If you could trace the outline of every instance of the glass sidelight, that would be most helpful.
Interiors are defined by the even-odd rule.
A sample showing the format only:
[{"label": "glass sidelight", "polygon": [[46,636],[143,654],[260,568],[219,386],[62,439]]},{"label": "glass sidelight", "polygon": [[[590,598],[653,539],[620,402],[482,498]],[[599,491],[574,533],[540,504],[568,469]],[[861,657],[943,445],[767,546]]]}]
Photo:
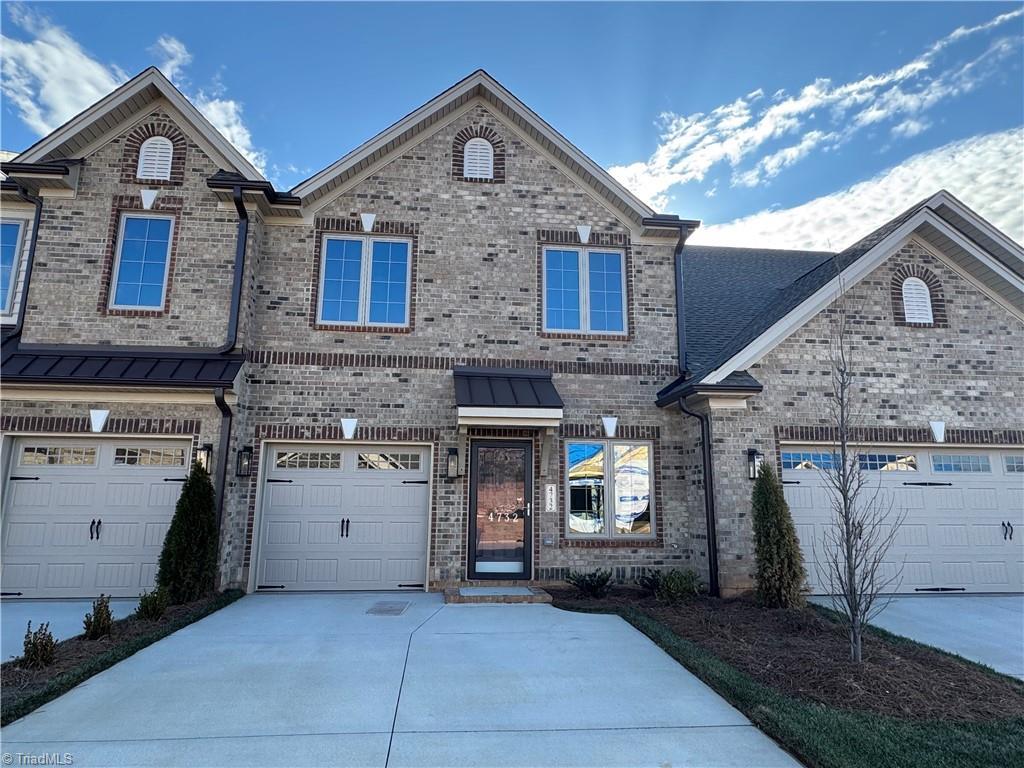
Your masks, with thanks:
[{"label": "glass sidelight", "polygon": [[530,574],[532,515],[532,444],[525,442],[501,442],[481,441],[472,443],[471,460],[470,578],[528,578]]}]

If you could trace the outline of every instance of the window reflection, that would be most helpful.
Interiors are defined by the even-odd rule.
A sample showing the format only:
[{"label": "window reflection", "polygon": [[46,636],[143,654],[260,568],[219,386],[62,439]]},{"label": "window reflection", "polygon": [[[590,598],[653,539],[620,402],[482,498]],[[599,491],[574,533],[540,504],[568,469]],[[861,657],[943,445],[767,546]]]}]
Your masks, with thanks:
[{"label": "window reflection", "polygon": [[605,532],[605,490],[604,486],[605,468],[604,446],[600,443],[579,443],[575,442],[568,445],[569,528],[570,533],[589,534],[600,534]]},{"label": "window reflection", "polygon": [[615,523],[616,533],[633,534],[651,534],[650,498],[649,449],[647,445],[617,445],[613,446],[614,456]]}]

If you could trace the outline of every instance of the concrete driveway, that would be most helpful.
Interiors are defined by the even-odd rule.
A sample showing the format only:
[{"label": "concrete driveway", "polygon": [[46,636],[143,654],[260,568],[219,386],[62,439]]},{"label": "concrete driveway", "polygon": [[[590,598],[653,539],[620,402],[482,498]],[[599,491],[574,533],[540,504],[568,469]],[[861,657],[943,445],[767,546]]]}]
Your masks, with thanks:
[{"label": "concrete driveway", "polygon": [[[444,605],[437,594],[252,595],[142,651],[3,730],[3,752],[71,753],[75,765],[613,766],[799,766],[797,762],[754,727],[744,717],[632,627],[617,617],[569,613],[544,605]],[[408,603],[402,615],[371,615],[366,612],[379,603]]]},{"label": "concrete driveway", "polygon": [[[83,633],[83,618],[92,608],[92,601],[87,599],[75,600],[30,600],[5,600],[0,603],[0,659],[5,661],[22,654],[24,637],[29,620],[35,630],[41,623],[49,622],[51,632],[58,641]],[[110,600],[111,613],[116,620],[133,613],[139,602],[134,597]]]},{"label": "concrete driveway", "polygon": [[872,623],[889,631],[956,654],[991,667],[997,671],[1024,679],[1024,595],[937,595],[933,596],[908,596],[895,598]]}]

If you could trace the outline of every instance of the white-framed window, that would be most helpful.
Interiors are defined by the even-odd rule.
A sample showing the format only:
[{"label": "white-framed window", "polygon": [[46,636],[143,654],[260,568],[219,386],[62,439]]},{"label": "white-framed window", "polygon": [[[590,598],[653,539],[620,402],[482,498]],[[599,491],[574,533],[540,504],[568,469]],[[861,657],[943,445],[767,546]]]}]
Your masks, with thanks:
[{"label": "white-framed window", "polygon": [[21,466],[57,465],[72,466],[92,466],[96,464],[97,451],[95,447],[73,446],[32,445],[23,447],[20,462]]},{"label": "white-framed window", "polygon": [[342,453],[338,451],[320,451],[316,450],[302,451],[277,451],[275,459],[275,468],[294,469],[342,469]]},{"label": "white-framed window", "polygon": [[130,214],[122,214],[110,302],[110,308],[160,310],[164,304],[170,261],[170,247],[172,240],[174,220],[171,216]]},{"label": "white-framed window", "polygon": [[614,250],[545,247],[543,251],[543,305],[544,330],[550,332],[572,331],[584,333],[622,335],[627,334],[626,315],[625,260],[623,252]]},{"label": "white-framed window", "polygon": [[891,454],[885,453],[867,453],[858,455],[859,468],[863,470],[882,471],[917,471],[917,455],[902,453]]},{"label": "white-framed window", "polygon": [[784,451],[781,454],[782,469],[787,470],[832,470],[839,466],[839,455],[827,452]]},{"label": "white-framed window", "polygon": [[383,470],[416,471],[421,469],[421,454],[411,452],[373,452],[365,453],[359,452],[357,459],[357,470]]},{"label": "white-framed window", "polygon": [[3,219],[0,223],[0,314],[11,314],[20,262],[21,242],[23,228],[21,220]]},{"label": "white-framed window", "polygon": [[1006,454],[1004,457],[1004,464],[1005,472],[1010,473],[1024,473],[1024,454]]},{"label": "white-framed window", "polygon": [[493,179],[494,151],[492,144],[485,139],[476,136],[465,143],[463,155],[464,159],[463,174],[465,178]]},{"label": "white-framed window", "polygon": [[934,472],[962,472],[985,473],[991,472],[991,466],[989,456],[981,454],[942,454],[932,453],[932,468]]},{"label": "white-framed window", "polygon": [[323,240],[320,279],[320,293],[317,312],[319,323],[324,324],[408,327],[409,322],[411,275],[411,242],[403,239],[341,235],[325,235]]},{"label": "white-framed window", "polygon": [[157,180],[169,180],[170,176],[173,154],[173,144],[168,138],[161,136],[155,136],[146,140],[140,147],[136,176],[140,179]]},{"label": "white-framed window", "polygon": [[114,457],[114,465],[121,466],[140,466],[144,467],[163,466],[185,466],[185,449],[180,447],[162,447],[158,448],[142,447],[116,447]]},{"label": "white-framed window", "polygon": [[922,279],[915,277],[907,277],[902,284],[902,295],[905,321],[909,323],[918,323],[929,324],[933,323],[933,315],[930,290]]},{"label": "white-framed window", "polygon": [[566,534],[573,538],[649,538],[655,535],[652,444],[646,442],[588,439],[567,441],[565,450],[566,466],[565,480]]}]

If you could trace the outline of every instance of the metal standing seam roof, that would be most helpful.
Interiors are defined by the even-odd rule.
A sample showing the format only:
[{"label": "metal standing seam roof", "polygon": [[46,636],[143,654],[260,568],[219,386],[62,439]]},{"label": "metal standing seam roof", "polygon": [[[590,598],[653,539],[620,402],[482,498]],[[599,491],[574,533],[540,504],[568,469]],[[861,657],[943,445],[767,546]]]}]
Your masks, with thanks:
[{"label": "metal standing seam roof", "polygon": [[540,369],[514,369],[458,366],[454,369],[453,374],[457,407],[541,408],[562,408],[564,404],[553,383],[551,371]]}]

